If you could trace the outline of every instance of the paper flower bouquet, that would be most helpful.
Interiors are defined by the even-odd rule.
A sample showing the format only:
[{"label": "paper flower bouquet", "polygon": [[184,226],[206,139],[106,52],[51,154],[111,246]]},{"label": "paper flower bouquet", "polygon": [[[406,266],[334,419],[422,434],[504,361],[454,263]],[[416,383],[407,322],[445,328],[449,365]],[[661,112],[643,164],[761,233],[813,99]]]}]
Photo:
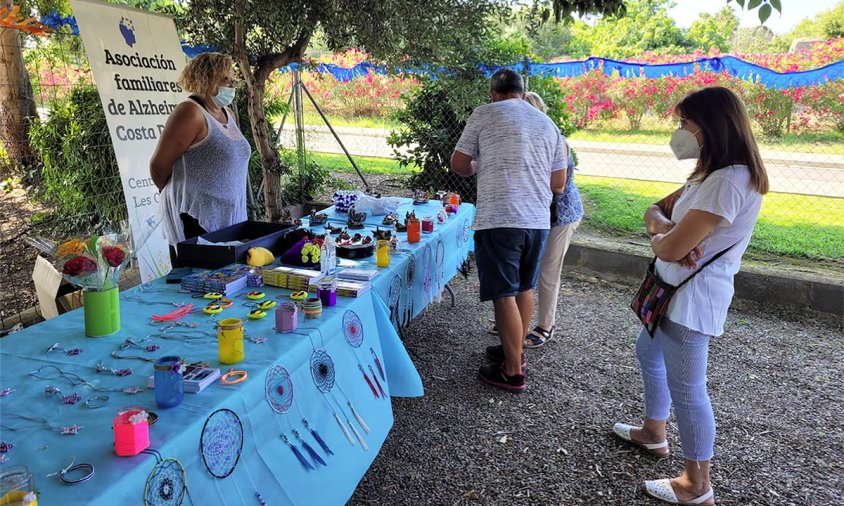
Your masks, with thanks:
[{"label": "paper flower bouquet", "polygon": [[118,281],[131,256],[126,235],[114,234],[92,236],[86,240],[74,239],[64,242],[55,249],[55,256],[58,260],[60,271],[69,282],[83,289],[83,297],[85,334],[90,337],[100,337],[114,334],[120,330],[120,311]]},{"label": "paper flower bouquet", "polygon": [[117,287],[120,275],[130,259],[129,249],[126,240],[117,234],[95,235],[86,240],[74,239],[64,242],[56,248],[55,255],[58,260],[61,272],[70,283],[89,291],[105,291]]}]

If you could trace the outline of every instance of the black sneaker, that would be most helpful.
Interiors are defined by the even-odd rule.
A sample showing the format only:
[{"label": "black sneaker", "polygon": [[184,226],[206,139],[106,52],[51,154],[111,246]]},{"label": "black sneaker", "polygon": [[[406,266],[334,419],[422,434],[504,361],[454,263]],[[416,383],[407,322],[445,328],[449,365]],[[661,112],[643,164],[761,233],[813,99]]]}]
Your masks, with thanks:
[{"label": "black sneaker", "polygon": [[526,389],[526,377],[521,374],[511,376],[506,374],[501,364],[490,364],[479,367],[479,376],[481,380],[488,384],[515,393],[520,393]]},{"label": "black sneaker", "polygon": [[[494,362],[499,363],[503,363],[505,360],[505,356],[502,345],[493,345],[486,348],[486,354],[487,358]],[[522,368],[526,368],[526,362],[524,353],[522,353],[521,360],[521,364]]]}]

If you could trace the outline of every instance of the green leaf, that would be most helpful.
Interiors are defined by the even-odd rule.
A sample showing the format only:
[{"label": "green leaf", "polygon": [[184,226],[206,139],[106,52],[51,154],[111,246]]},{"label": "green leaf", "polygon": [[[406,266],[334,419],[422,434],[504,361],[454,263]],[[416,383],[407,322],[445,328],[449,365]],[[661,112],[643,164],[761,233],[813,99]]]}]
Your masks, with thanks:
[{"label": "green leaf", "polygon": [[750,0],[747,7],[748,10],[752,10],[756,8],[761,4],[762,4],[762,0]]},{"label": "green leaf", "polygon": [[761,24],[764,24],[766,20],[770,17],[772,10],[771,5],[766,3],[760,8],[758,13]]},{"label": "green leaf", "polygon": [[781,1],[779,0],[770,0],[770,5],[781,14],[782,13],[781,6]]},{"label": "green leaf", "polygon": [[92,255],[96,258],[97,256],[97,249],[96,247],[99,236],[95,234],[91,236],[90,240],[88,241],[87,248]]},{"label": "green leaf", "polygon": [[744,0],[736,0],[736,4],[737,2],[740,6],[740,7],[744,8],[744,2],[745,4]]}]

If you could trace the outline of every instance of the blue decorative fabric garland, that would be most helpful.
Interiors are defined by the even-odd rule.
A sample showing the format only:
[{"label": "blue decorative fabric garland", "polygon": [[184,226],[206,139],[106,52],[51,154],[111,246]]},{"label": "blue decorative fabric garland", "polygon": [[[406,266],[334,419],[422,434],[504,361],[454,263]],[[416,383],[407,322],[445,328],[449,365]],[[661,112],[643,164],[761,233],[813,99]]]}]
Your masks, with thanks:
[{"label": "blue decorative fabric garland", "polygon": [[[768,88],[784,89],[818,85],[844,78],[844,60],[811,70],[781,73],[731,56],[707,57],[688,62],[661,64],[650,64],[620,61],[607,58],[591,57],[585,60],[553,63],[533,63],[526,59],[506,67],[523,73],[527,65],[527,74],[531,76],[551,76],[565,78],[578,77],[600,68],[606,76],[615,73],[624,78],[658,78],[670,76],[685,77],[698,72],[726,72],[732,76],[747,81],[757,82]],[[400,73],[426,76],[434,79],[448,71],[444,67],[435,68],[428,65],[405,67],[393,67],[363,62],[350,68],[322,63],[313,66],[305,64],[290,64],[278,70],[283,73],[298,69],[330,74],[340,82],[347,82],[372,72],[381,75]],[[69,25],[75,35],[80,32],[73,16],[62,16],[54,10],[40,19],[42,23],[54,29]],[[214,51],[213,47],[205,45],[190,46],[182,40],[182,48],[187,57],[192,58],[203,52]],[[479,70],[489,77],[500,67],[496,66],[479,65]]]}]

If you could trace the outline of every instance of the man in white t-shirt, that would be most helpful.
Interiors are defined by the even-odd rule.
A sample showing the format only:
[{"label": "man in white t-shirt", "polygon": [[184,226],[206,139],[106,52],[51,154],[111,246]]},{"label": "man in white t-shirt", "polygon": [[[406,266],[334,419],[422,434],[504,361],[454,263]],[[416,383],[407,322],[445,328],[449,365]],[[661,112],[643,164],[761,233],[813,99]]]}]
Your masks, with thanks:
[{"label": "man in white t-shirt", "polygon": [[470,117],[452,156],[451,170],[465,178],[477,174],[477,207],[473,228],[475,232],[475,249],[482,301],[493,300],[496,324],[502,345],[492,356],[503,356],[504,360],[480,368],[479,375],[482,380],[494,386],[515,392],[523,391],[526,387],[522,348],[534,308],[532,290],[536,286],[539,264],[550,225],[550,206],[553,192],[563,192],[567,164],[565,144],[558,128],[549,117],[523,100],[524,84],[521,75],[509,69],[500,69],[492,77],[490,85],[491,103],[476,108]]}]

